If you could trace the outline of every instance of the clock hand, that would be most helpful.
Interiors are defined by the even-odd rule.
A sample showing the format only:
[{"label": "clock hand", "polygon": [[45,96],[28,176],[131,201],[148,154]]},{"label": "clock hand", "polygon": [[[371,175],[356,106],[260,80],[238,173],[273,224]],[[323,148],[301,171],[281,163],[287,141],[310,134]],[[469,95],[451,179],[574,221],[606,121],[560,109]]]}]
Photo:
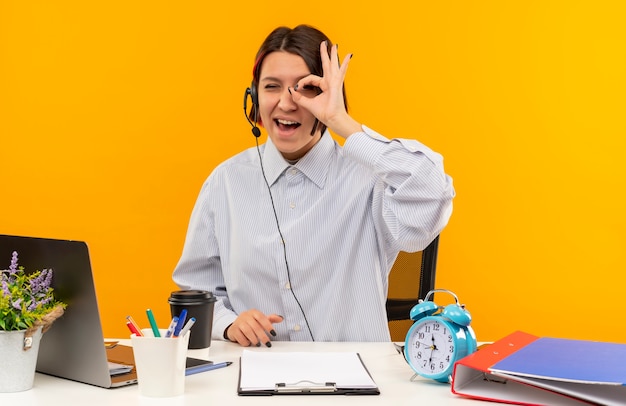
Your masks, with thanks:
[{"label": "clock hand", "polygon": [[432,341],[432,345],[431,347],[433,350],[437,350],[437,347],[435,343],[435,338],[433,333],[431,340]]},{"label": "clock hand", "polygon": [[419,344],[428,349],[437,349],[436,345],[423,342],[419,341],[415,341]]},{"label": "clock hand", "polygon": [[429,348],[432,349],[437,350],[437,347],[435,343],[434,345],[434,337],[430,339],[433,343],[431,344],[419,341],[415,341],[419,344],[425,347],[425,348]]},{"label": "clock hand", "polygon": [[425,347],[426,348],[432,348],[431,344],[430,344],[423,342],[417,341],[417,343]]},{"label": "clock hand", "polygon": [[429,364],[432,363],[432,359],[433,351],[437,350],[436,349],[435,341],[434,337],[434,333],[431,337],[432,345],[430,346],[431,350],[431,352],[429,358]]}]

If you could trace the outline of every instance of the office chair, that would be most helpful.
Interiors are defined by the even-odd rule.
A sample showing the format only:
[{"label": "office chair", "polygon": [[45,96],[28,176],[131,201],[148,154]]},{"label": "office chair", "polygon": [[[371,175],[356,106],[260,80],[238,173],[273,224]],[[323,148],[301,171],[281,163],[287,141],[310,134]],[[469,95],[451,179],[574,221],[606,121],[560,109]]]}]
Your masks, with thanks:
[{"label": "office chair", "polygon": [[389,276],[389,286],[386,307],[392,341],[404,341],[407,333],[413,322],[409,317],[411,308],[427,295],[427,293],[435,288],[435,278],[439,235],[422,251],[412,253],[400,252],[393,266]]}]

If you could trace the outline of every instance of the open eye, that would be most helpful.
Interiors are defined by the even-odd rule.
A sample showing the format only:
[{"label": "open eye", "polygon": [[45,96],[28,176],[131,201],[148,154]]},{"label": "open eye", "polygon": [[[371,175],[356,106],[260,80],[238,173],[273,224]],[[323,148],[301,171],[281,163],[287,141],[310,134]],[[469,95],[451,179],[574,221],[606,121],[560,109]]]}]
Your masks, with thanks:
[{"label": "open eye", "polygon": [[300,93],[307,97],[314,97],[320,94],[321,92],[321,88],[310,85],[306,85],[299,89]]}]

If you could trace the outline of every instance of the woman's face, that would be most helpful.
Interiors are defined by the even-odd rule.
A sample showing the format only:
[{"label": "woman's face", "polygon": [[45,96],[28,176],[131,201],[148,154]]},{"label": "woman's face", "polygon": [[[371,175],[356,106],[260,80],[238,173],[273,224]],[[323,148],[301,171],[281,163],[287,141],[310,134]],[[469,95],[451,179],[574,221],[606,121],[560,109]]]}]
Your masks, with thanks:
[{"label": "woman's face", "polygon": [[[313,136],[309,135],[315,123],[315,118],[310,112],[294,103],[288,88],[293,92],[293,88],[299,80],[311,73],[301,56],[282,51],[269,53],[263,60],[259,76],[258,89],[259,111],[262,123],[273,143],[287,160],[297,160],[306,154],[317,142],[321,136],[319,129]],[[313,98],[316,93],[309,89],[299,89],[300,93]]]}]

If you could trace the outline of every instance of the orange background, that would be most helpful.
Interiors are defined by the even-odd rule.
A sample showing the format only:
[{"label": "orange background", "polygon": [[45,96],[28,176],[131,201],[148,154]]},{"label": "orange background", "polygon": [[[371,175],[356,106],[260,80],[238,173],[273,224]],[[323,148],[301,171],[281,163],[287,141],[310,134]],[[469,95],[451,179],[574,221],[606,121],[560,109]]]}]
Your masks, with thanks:
[{"label": "orange background", "polygon": [[539,335],[618,341],[625,341],[621,320],[626,244],[625,181],[626,7],[622,1],[531,1],[385,2],[385,7],[328,1],[306,2],[277,1],[263,5],[256,1],[222,2],[192,1],[0,1],[0,233],[84,240],[90,247],[106,337],[128,336],[123,317],[129,314],[146,326],[145,308],[152,307],[161,326],[169,322],[168,294],[175,288],[170,276],[181,252],[189,216],[202,182],[218,163],[255,143],[242,111],[243,93],[251,78],[251,68],[257,47],[274,26],[308,23],[323,29],[340,47],[340,54],[354,53],[346,83],[352,116],[389,137],[415,137],[442,154],[457,191],[453,216],[441,239],[437,286],[453,290],[472,313],[479,340],[495,340],[518,329]]}]

